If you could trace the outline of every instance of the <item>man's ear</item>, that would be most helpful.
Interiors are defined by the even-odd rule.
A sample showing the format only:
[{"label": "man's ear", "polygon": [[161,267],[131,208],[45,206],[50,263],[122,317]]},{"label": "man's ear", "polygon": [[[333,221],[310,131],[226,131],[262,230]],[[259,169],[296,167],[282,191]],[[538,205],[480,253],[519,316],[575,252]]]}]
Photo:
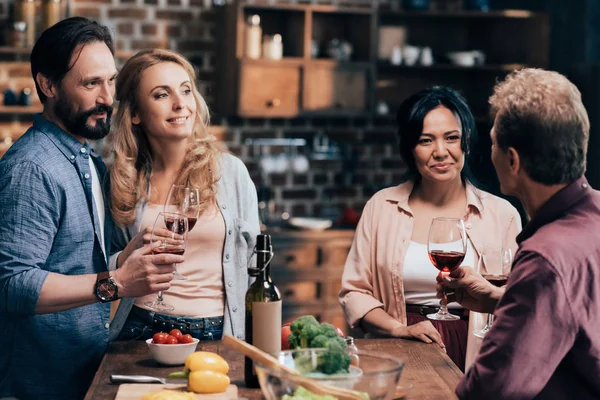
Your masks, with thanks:
[{"label": "man's ear", "polygon": [[508,160],[509,164],[509,169],[512,175],[517,175],[520,169],[521,169],[520,162],[520,157],[518,153],[515,148],[511,147],[509,147],[507,151]]},{"label": "man's ear", "polygon": [[41,73],[36,74],[36,81],[42,92],[47,98],[51,98],[55,97],[55,93],[56,87],[51,80]]}]

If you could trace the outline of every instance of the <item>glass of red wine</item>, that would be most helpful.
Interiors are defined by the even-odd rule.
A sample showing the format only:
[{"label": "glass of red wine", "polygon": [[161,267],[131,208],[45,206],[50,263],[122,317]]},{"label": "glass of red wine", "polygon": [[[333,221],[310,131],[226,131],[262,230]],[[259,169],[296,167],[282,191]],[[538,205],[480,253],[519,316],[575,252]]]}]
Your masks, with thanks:
[{"label": "glass of red wine", "polygon": [[199,216],[200,208],[200,200],[199,189],[182,185],[172,185],[169,191],[163,211],[185,215],[188,219],[188,226],[190,231],[193,229]]},{"label": "glass of red wine", "polygon": [[[481,253],[478,264],[478,272],[489,282],[495,286],[500,287],[505,286],[509,277],[513,259],[511,249],[505,249],[501,247],[484,247]],[[493,314],[489,313],[487,317],[486,324],[481,330],[474,331],[473,334],[478,337],[483,338],[485,335],[491,328],[493,321]]]},{"label": "glass of red wine", "polygon": [[[428,243],[428,251],[429,257],[433,265],[445,276],[460,266],[465,256],[467,247],[467,239],[463,220],[459,218],[434,217],[432,221],[429,232]],[[427,315],[428,319],[445,321],[461,319],[461,318],[448,312],[447,305],[447,296],[444,289],[440,310],[436,313]]]},{"label": "glass of red wine", "polygon": [[[186,249],[188,232],[188,220],[186,216],[180,214],[160,212],[157,217],[152,230],[151,239],[152,243],[160,242],[152,248],[153,255],[166,253],[170,254],[183,255]],[[159,291],[155,301],[143,303],[149,308],[160,311],[170,311],[175,310],[173,306],[163,301],[163,292]],[[188,279],[179,274],[175,267],[173,279]]]}]

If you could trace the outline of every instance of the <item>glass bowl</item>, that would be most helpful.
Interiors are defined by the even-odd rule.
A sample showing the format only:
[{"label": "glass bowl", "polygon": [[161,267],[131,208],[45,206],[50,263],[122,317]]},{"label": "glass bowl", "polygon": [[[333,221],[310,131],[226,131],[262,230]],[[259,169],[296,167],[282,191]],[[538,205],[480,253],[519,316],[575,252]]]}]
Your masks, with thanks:
[{"label": "glass bowl", "polygon": [[[389,400],[393,398],[404,365],[401,360],[383,355],[369,354],[360,351],[356,353],[358,357],[358,365],[351,365],[348,373],[339,373],[331,375],[323,374],[317,370],[319,357],[330,351],[326,349],[298,349],[279,352],[277,358],[279,363],[299,372],[304,376],[308,377],[322,384],[329,385],[361,392],[371,400]],[[289,396],[293,396],[299,386],[287,372],[269,368],[256,363],[256,371],[262,391],[267,400],[290,400]]]}]

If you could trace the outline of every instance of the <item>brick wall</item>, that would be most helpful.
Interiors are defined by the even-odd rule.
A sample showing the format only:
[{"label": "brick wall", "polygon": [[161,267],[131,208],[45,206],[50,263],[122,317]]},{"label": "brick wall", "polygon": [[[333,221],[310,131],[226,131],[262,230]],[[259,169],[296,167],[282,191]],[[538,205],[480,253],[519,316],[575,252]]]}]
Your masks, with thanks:
[{"label": "brick wall", "polygon": [[[272,119],[249,119],[231,118],[213,120],[214,130],[232,152],[244,160],[256,185],[270,185],[277,209],[298,216],[334,215],[347,206],[360,211],[368,198],[378,189],[398,182],[404,166],[396,150],[393,122],[390,118]],[[217,69],[215,62],[215,13],[209,0],[71,0],[71,15],[87,16],[108,26],[113,30],[118,50],[118,63],[123,62],[132,52],[149,47],[171,48],[180,51],[194,63],[199,72],[201,90],[210,103]],[[299,151],[310,158],[309,172],[299,174],[291,172],[261,176],[258,155],[253,154],[253,149],[243,144],[246,138],[306,138],[309,145]],[[338,160],[310,160],[313,138],[317,135],[325,135],[342,150],[345,156]],[[16,122],[0,120],[0,137],[7,136],[17,137],[30,122],[27,118],[19,117]],[[312,3],[373,4],[370,0],[316,0]],[[0,89],[2,86],[2,70],[7,66],[0,64]],[[281,148],[273,148],[270,153],[283,152]],[[28,63],[21,66],[23,71],[28,71]],[[310,2],[289,0],[289,3]]]}]

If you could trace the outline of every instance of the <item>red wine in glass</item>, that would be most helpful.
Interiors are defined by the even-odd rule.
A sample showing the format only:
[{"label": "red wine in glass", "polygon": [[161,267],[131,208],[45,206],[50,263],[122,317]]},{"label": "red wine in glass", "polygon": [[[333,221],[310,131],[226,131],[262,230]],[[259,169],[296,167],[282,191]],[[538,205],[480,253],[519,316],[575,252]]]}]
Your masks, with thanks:
[{"label": "red wine in glass", "polygon": [[[165,224],[168,230],[172,232],[176,232],[176,233],[181,234],[185,233],[185,222],[182,218],[177,218],[177,222],[178,226],[176,231],[173,228],[176,218],[170,217],[166,217],[165,220]],[[189,230],[191,230],[193,226],[193,225],[189,225]],[[196,219],[196,218],[194,218],[194,223],[195,225]],[[188,225],[189,223],[190,217],[189,219],[188,217]]]},{"label": "red wine in glass", "polygon": [[197,218],[191,217],[189,217],[187,218],[188,222],[188,228],[190,232],[194,227],[197,221]]},{"label": "red wine in glass", "polygon": [[481,275],[489,282],[495,286],[497,287],[501,287],[506,285],[508,280],[508,276],[506,275],[485,274]]},{"label": "red wine in glass", "polygon": [[164,247],[159,247],[152,249],[152,253],[153,255],[160,254],[166,254],[183,255],[185,252],[185,248],[183,248],[175,246],[168,246]]},{"label": "red wine in glass", "polygon": [[453,251],[433,250],[429,252],[429,257],[432,263],[436,268],[442,272],[451,272],[460,266],[465,256],[464,253]]}]

